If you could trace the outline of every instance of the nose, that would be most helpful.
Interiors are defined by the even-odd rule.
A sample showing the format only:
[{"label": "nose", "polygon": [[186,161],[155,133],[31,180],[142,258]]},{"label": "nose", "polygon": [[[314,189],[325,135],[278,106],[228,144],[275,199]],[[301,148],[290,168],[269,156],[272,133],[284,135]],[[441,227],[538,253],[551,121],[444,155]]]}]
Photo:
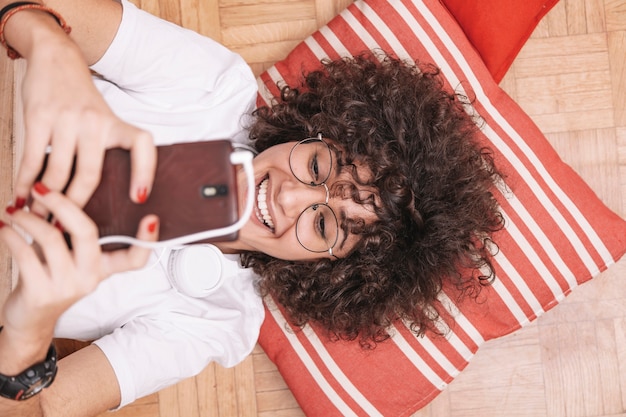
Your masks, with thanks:
[{"label": "nose", "polygon": [[329,195],[328,187],[324,184],[313,186],[307,185],[294,179],[282,183],[280,190],[277,197],[277,201],[285,215],[291,218],[295,219],[308,207],[314,204],[321,203],[328,203]]}]

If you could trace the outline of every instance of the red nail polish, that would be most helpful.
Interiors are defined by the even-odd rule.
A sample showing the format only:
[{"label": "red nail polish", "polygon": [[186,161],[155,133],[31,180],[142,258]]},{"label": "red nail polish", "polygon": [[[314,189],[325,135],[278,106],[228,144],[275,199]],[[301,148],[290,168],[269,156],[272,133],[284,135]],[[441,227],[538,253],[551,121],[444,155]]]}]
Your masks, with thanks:
[{"label": "red nail polish", "polygon": [[5,223],[4,222],[0,220],[0,229],[5,226]]},{"label": "red nail polish", "polygon": [[24,208],[26,203],[26,199],[21,197],[18,197],[16,200],[15,204],[15,208],[19,209],[23,209]]},{"label": "red nail polish", "polygon": [[16,207],[12,206],[7,206],[6,208],[6,212],[10,215],[12,215],[17,209]]},{"label": "red nail polish", "polygon": [[138,202],[142,204],[146,202],[147,200],[148,195],[147,192],[147,187],[142,187],[144,188],[140,188],[137,193],[137,198]]},{"label": "red nail polish", "polygon": [[148,230],[150,233],[154,233],[157,227],[158,223],[158,221],[155,221],[148,224]]},{"label": "red nail polish", "polygon": [[59,230],[62,232],[64,232],[64,229],[61,223],[58,220],[54,222],[54,226]]},{"label": "red nail polish", "polygon": [[34,190],[39,194],[43,196],[47,194],[50,190],[42,183],[40,182],[38,182],[34,184]]}]

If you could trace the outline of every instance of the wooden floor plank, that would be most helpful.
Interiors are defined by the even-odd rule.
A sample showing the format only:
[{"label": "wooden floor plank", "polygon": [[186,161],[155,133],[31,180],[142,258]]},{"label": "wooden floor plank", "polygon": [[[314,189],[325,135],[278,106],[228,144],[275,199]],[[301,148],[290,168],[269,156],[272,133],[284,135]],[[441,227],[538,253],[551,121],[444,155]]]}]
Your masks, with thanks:
[{"label": "wooden floor plank", "polygon": [[236,395],[238,407],[238,417],[245,417],[257,415],[256,389],[255,384],[254,362],[252,356],[250,356],[239,365],[233,369],[235,375],[236,385]]},{"label": "wooden floor plank", "polygon": [[615,390],[619,391],[620,383],[619,367],[615,334],[614,320],[599,320],[593,322],[596,334],[598,370],[602,378],[599,387],[602,398],[602,413],[607,414],[617,414],[623,411],[621,404],[621,395],[615,395]]},{"label": "wooden floor plank", "polygon": [[608,32],[615,31],[619,31],[626,30],[626,3],[622,0],[605,0],[604,2],[605,8],[606,22],[606,29]]},{"label": "wooden floor plank", "polygon": [[585,13],[587,29],[587,33],[598,33],[606,31],[606,20],[605,15],[604,4],[603,0],[585,0]]},{"label": "wooden floor plank", "polygon": [[[14,168],[13,165],[13,139],[12,128],[13,124],[12,99],[14,95],[13,71],[14,65],[11,61],[5,58],[0,60],[0,98],[0,116],[0,202],[6,204],[10,202],[13,196],[12,181]],[[0,277],[10,277],[7,279],[0,279],[0,305],[3,305],[12,288],[12,274],[11,270],[12,264],[7,247],[0,244]]]},{"label": "wooden floor plank", "polygon": [[617,349],[617,354],[620,377],[619,391],[614,386],[613,389],[617,391],[613,395],[620,394],[622,410],[626,409],[626,336],[626,318],[621,318],[614,320],[615,332],[615,337]]},{"label": "wooden floor plank", "polygon": [[197,388],[199,394],[198,399],[198,408],[202,417],[212,417],[219,416],[219,411],[217,387],[218,382],[216,380],[215,370],[216,364],[210,364],[205,370],[195,377]]},{"label": "wooden floor plank", "polygon": [[[615,124],[617,126],[623,127],[626,126],[626,30],[607,33],[608,39],[608,45],[611,52],[609,56],[612,74],[612,84]],[[626,15],[623,16],[626,20]]]},{"label": "wooden floor plank", "polygon": [[567,25],[567,31],[568,35],[586,34],[587,32],[586,7],[585,0],[562,0],[565,1]]},{"label": "wooden floor plank", "polygon": [[215,375],[217,390],[217,394],[219,414],[220,417],[232,417],[238,415],[238,409],[236,389],[236,380],[234,368],[224,368],[220,366],[215,366]]}]

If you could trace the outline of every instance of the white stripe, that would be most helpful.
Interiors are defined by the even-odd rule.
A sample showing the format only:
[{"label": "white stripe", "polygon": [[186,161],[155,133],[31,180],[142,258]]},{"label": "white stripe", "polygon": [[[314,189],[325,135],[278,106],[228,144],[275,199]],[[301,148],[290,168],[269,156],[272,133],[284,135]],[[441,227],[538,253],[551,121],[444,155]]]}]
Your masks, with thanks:
[{"label": "white stripe", "polygon": [[[410,58],[408,53],[393,32],[370,6],[363,2],[357,1],[354,4],[381,34],[382,36],[396,52],[397,56],[402,59],[406,59]],[[367,32],[365,28],[361,25],[355,17],[351,14],[352,17],[348,22],[358,34],[363,32]],[[368,38],[362,37],[367,47],[371,49],[380,48],[379,44],[368,34]]]},{"label": "white stripe", "polygon": [[318,31],[329,43],[337,53],[341,56],[349,56],[353,55],[350,52],[335,34],[328,26],[322,26]]},{"label": "white stripe", "polygon": [[[452,347],[454,347],[458,354],[462,356],[465,360],[469,361],[474,354],[470,348],[463,342],[453,329],[449,327],[447,323],[440,317],[438,317],[434,324],[438,330]],[[443,305],[450,314],[461,315],[460,311],[456,307],[454,303],[454,307]],[[443,298],[440,298],[440,302],[453,303],[442,293]],[[482,342],[482,337],[473,341],[478,345]],[[471,329],[475,330],[471,324],[472,323],[467,322]]]},{"label": "white stripe", "polygon": [[[535,237],[552,262],[561,273],[571,288],[578,286],[575,276],[561,257],[556,249],[548,238],[535,222],[534,218],[526,211],[524,207],[515,196],[511,196],[508,200],[516,213],[521,217],[523,222],[533,231]],[[559,283],[538,255],[533,246],[506,213],[502,208],[501,212],[505,219],[506,228],[508,232],[512,237],[517,246],[521,249],[545,282],[555,297],[561,296],[563,291]],[[520,278],[520,285],[526,285],[524,279]]]},{"label": "white stripe", "polygon": [[311,52],[315,55],[318,60],[318,61],[324,58],[327,58],[328,56],[324,51],[323,49],[315,39],[311,36],[305,39],[305,43],[309,48]]},{"label": "white stripe", "polygon": [[[415,335],[415,333],[411,332],[417,342],[420,343],[433,359],[452,377],[455,377],[461,372],[437,346],[429,337]],[[461,340],[455,333],[445,325],[437,325],[438,328],[445,329],[443,336],[434,335],[440,340],[445,340],[446,343],[456,350],[456,352],[466,361],[468,361],[475,355]],[[403,323],[406,328],[410,330],[410,322],[404,321]],[[443,320],[438,319],[438,323]]]},{"label": "white stripe", "polygon": [[350,11],[349,9],[345,9],[340,15],[345,21],[348,26],[355,32],[357,37],[361,39],[366,45],[370,49],[378,49],[381,47],[372,36],[368,30],[362,25]]},{"label": "white stripe", "polygon": [[[271,105],[274,95],[270,91],[268,87],[261,77],[258,77],[257,80],[259,94],[265,103],[265,105]],[[266,72],[272,81],[274,85],[283,80],[282,76],[280,74],[275,66],[271,66]]]},{"label": "white stripe", "polygon": [[480,333],[472,324],[463,313],[459,310],[457,305],[447,296],[443,290],[438,295],[438,299],[442,305],[449,313],[453,317],[455,321],[478,347],[485,341]]},{"label": "white stripe", "polygon": [[402,336],[400,336],[398,331],[393,325],[389,328],[393,335],[391,338],[398,347],[410,361],[424,376],[427,380],[439,390],[443,390],[448,384],[440,378],[424,360],[407,342]]},{"label": "white stripe", "polygon": [[[512,295],[510,291],[504,285],[501,280],[495,279],[491,286],[496,292],[500,297],[511,313],[515,318],[520,326],[527,324],[529,320],[525,313],[524,313],[516,299]],[[508,261],[502,254],[500,258],[503,264],[509,263]],[[538,310],[542,311],[541,306]]]},{"label": "white stripe", "polygon": [[265,301],[267,306],[278,326],[280,328],[294,350],[315,381],[334,406],[345,416],[357,416],[357,414],[347,405],[336,391],[332,387],[325,378],[295,334],[287,330],[287,322],[271,298],[266,296]]},{"label": "white stripe", "polygon": [[353,384],[349,378],[344,374],[341,368],[336,363],[325,347],[323,343],[312,329],[308,326],[305,327],[311,331],[306,333],[309,340],[315,349],[320,358],[340,385],[354,400],[362,408],[366,411],[368,416],[382,416],[382,415]]},{"label": "white stripe", "polygon": [[[591,273],[594,275],[599,272],[597,267],[580,241],[565,219],[542,189],[522,162],[512,150],[492,129],[490,126],[485,125],[483,129],[485,134],[499,151],[505,156],[516,169],[519,174],[538,198],[544,208],[551,216],[569,240],[575,246],[576,241],[581,246],[577,252],[579,256],[583,256],[583,262],[587,259],[586,265]],[[534,217],[531,215],[523,204],[516,196],[510,193],[504,196],[517,214],[521,218],[536,237],[541,244],[553,263],[559,270],[570,286],[574,287],[578,285],[575,277],[554,246],[552,242],[536,222]]]},{"label": "white stripe", "polygon": [[[545,310],[530,288],[514,266],[504,254],[501,252],[494,257],[496,261],[505,272],[513,283],[513,284],[520,292],[523,298],[537,316],[538,315],[542,314]],[[508,302],[501,294],[503,300],[514,315],[517,317],[519,316],[515,312],[519,307],[519,303],[514,299]],[[524,316],[522,320],[518,318],[518,322],[522,325],[528,323],[528,318],[521,310],[520,313]],[[563,292],[555,293],[554,289],[550,288],[556,299],[558,299],[563,296]],[[496,278],[495,284],[496,282],[501,284],[496,289],[500,286],[505,286]]]},{"label": "white stripe", "polygon": [[[485,94],[480,83],[477,79],[463,55],[427,7],[421,2],[413,1],[413,3],[448,48],[457,61],[468,81],[472,86],[477,98],[489,112],[494,119],[516,142],[548,185],[577,221],[605,262],[610,264],[614,262],[608,250],[595,231],[580,212],[576,206],[556,183],[549,174],[538,158],[519,135],[493,105]],[[599,271],[593,260],[578,237],[542,190],[533,179],[529,184],[531,189],[536,192],[537,198],[549,207],[548,212],[552,213],[554,218],[572,242],[574,247],[592,275],[596,275]],[[412,28],[419,27],[418,21],[414,20],[404,5],[396,3],[398,8],[402,9],[401,15],[405,20],[410,18],[411,22],[406,21]],[[444,72],[448,74],[446,78],[459,84],[458,80],[447,64]],[[446,63],[440,54],[436,62],[440,64]],[[419,37],[424,41],[429,40],[427,36]]]},{"label": "white stripe", "polygon": [[468,347],[452,329],[448,329],[448,331],[445,335],[446,339],[451,346],[454,347],[458,354],[464,359],[468,361],[474,356],[474,352]]}]

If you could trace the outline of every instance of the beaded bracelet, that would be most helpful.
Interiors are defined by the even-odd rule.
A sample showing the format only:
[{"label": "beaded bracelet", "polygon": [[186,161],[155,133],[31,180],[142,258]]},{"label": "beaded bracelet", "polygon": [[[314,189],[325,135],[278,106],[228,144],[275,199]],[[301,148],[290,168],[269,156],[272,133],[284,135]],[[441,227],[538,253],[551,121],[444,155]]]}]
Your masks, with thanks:
[{"label": "beaded bracelet", "polygon": [[48,7],[38,3],[32,2],[14,2],[4,7],[0,12],[0,44],[7,49],[7,54],[10,59],[16,59],[22,57],[17,51],[7,44],[4,34],[5,25],[10,18],[16,13],[22,10],[29,9],[41,10],[53,16],[57,22],[65,32],[67,34],[71,33],[71,28],[59,13]]}]

